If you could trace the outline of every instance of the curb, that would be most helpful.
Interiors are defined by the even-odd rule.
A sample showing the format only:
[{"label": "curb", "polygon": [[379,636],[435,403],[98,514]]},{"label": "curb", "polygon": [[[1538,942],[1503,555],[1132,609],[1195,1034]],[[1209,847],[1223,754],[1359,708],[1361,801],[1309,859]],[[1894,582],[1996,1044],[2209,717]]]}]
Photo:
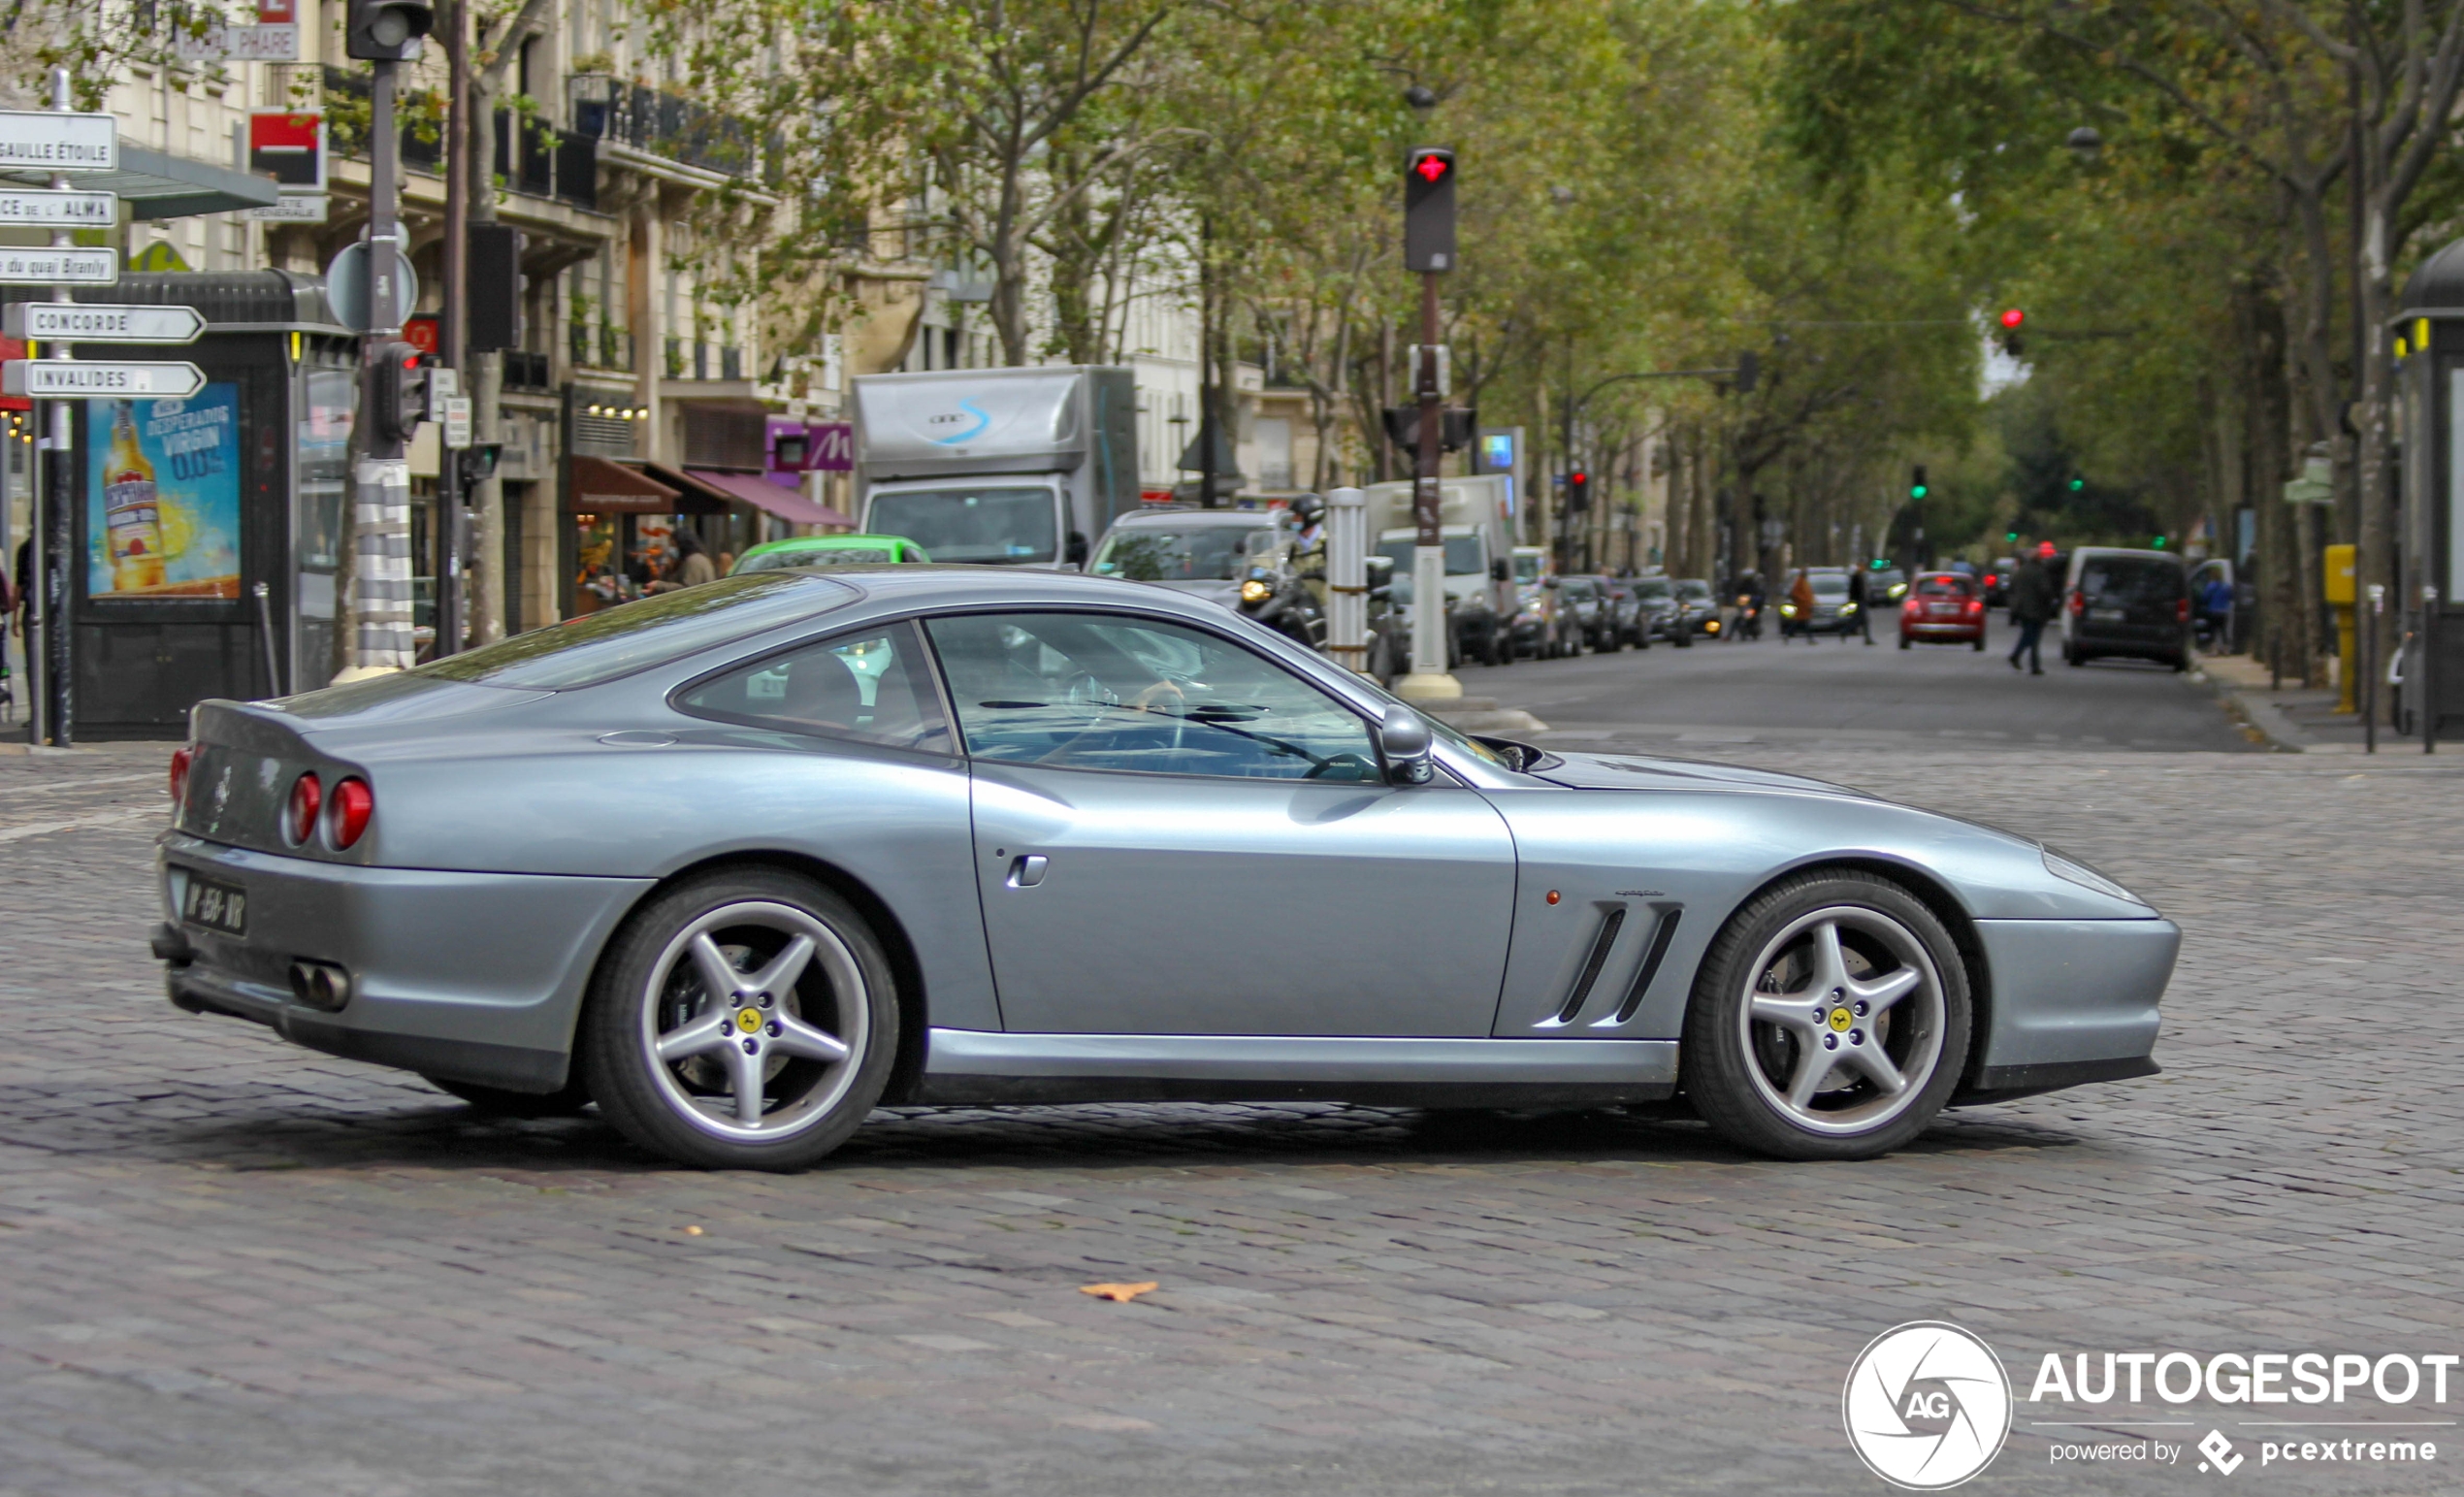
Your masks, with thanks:
[{"label": "curb", "polygon": [[2361,746],[2315,741],[2271,701],[2263,689],[2255,690],[2229,684],[2203,668],[2195,668],[2188,674],[2188,681],[2217,699],[2228,717],[2256,740],[2265,742],[2272,752],[2296,754],[2315,753],[2361,753]]}]

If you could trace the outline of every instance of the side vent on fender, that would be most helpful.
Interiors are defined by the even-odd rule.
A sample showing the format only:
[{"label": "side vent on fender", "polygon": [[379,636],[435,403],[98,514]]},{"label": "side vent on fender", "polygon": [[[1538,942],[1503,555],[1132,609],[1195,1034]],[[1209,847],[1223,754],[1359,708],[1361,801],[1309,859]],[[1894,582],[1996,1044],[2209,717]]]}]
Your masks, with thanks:
[{"label": "side vent on fender", "polygon": [[1638,1010],[1669,951],[1681,915],[1682,906],[1659,906],[1659,918],[1650,938],[1648,949],[1618,1009],[1612,1014],[1594,1023],[1592,1027],[1613,1027],[1629,1024]]},{"label": "side vent on fender", "polygon": [[1587,959],[1577,979],[1558,1014],[1543,1023],[1545,1026],[1556,1027],[1572,1024],[1582,1009],[1605,962],[1626,919],[1627,909],[1621,904],[1607,912],[1596,936]]}]

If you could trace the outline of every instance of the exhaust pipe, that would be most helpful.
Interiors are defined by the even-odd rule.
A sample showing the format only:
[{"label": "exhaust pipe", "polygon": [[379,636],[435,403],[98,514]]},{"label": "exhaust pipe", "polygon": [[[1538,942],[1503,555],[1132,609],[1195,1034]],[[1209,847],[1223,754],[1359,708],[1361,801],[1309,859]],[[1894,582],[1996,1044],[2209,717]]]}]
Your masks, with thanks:
[{"label": "exhaust pipe", "polygon": [[348,1003],[353,990],[353,980],[347,969],[338,964],[302,959],[293,962],[289,969],[289,981],[295,998],[304,1005],[328,1012],[339,1012]]}]

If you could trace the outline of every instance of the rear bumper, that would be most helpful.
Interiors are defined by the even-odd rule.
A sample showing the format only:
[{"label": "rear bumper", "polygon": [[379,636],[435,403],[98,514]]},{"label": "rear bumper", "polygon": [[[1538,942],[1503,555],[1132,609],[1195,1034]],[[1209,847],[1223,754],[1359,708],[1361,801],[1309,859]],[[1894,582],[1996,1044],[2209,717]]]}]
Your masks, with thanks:
[{"label": "rear bumper", "polygon": [[1983,621],[1908,621],[1903,619],[1899,626],[1900,633],[1912,638],[1952,638],[1966,640],[1982,637],[1985,632]]},{"label": "rear bumper", "polygon": [[2158,1006],[2178,956],[2181,929],[2168,920],[2156,919],[2082,921],[1991,920],[1975,922],[1991,976],[1987,1024],[1967,1091],[1975,1099],[2015,1096],[2092,1081],[2155,1074],[2151,1054],[2161,1026]]},{"label": "rear bumper", "polygon": [[[551,1091],[564,1083],[574,1025],[598,952],[651,881],[349,866],[245,851],[169,831],[158,840],[158,864],[168,925],[155,938],[171,1001],[191,1012],[219,1013],[267,1025],[296,1043],[347,1058],[519,1090]],[[178,923],[178,887],[191,873],[241,886],[248,893],[248,933],[238,939]],[[292,994],[289,967],[303,960],[338,965],[350,973],[350,997],[336,1013],[311,1007]]]}]

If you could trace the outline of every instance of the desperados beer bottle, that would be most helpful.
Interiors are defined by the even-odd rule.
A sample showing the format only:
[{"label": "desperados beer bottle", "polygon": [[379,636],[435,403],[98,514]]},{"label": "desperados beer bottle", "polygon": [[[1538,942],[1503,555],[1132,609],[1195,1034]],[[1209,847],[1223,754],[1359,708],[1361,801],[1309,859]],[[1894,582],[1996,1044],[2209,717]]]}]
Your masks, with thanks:
[{"label": "desperados beer bottle", "polygon": [[105,472],[104,495],[105,524],[112,566],[113,591],[121,593],[158,590],[166,581],[154,470],[139,445],[132,402],[120,401],[115,406],[113,432]]}]

